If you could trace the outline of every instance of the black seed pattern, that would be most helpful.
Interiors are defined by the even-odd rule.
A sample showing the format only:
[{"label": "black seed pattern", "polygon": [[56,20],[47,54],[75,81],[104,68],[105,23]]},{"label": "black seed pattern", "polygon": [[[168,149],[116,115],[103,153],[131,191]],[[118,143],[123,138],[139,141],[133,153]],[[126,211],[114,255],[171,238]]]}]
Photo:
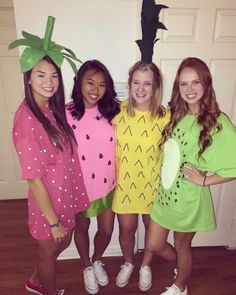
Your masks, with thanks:
[{"label": "black seed pattern", "polygon": [[[178,190],[174,192],[169,190],[167,191],[167,195],[165,195],[166,203],[162,202],[162,205],[168,206],[170,203],[171,202],[177,203],[178,201],[178,195],[177,191],[180,189],[181,185],[181,181],[184,177],[182,173],[178,175],[178,179],[177,180],[173,186],[174,187]],[[185,132],[181,132],[181,130],[182,129],[178,128],[173,132],[173,138],[177,138],[176,139],[183,147],[187,146],[188,142],[185,139]],[[183,159],[187,157],[187,156],[183,150],[182,152],[182,157]],[[183,163],[180,168],[182,168],[184,164],[185,163]],[[161,193],[163,194],[163,190]]]},{"label": "black seed pattern", "polygon": [[72,127],[74,129],[76,129],[76,125],[73,124]]},{"label": "black seed pattern", "polygon": [[101,159],[103,158],[103,154],[100,153],[99,156],[100,160]]},{"label": "black seed pattern", "polygon": [[86,159],[84,155],[82,155],[82,160],[84,161]]},{"label": "black seed pattern", "polygon": [[86,135],[86,139],[89,140],[90,138],[90,137],[87,133]]},{"label": "black seed pattern", "polygon": [[95,179],[95,175],[96,174],[92,173],[92,179]]}]

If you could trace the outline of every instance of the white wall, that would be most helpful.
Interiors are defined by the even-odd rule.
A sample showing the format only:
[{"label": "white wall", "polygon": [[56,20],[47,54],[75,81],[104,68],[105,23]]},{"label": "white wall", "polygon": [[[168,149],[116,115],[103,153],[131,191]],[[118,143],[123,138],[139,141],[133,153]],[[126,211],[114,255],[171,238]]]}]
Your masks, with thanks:
[{"label": "white wall", "polygon": [[[52,40],[73,50],[79,58],[83,61],[90,59],[98,59],[106,65],[110,71],[115,82],[126,82],[128,69],[139,57],[135,42],[137,38],[137,0],[69,0],[65,1],[59,0],[14,0],[14,4],[17,32],[18,38],[22,37],[21,31],[24,30],[30,33],[35,34],[42,38],[44,35],[48,14],[56,18]],[[62,67],[67,98],[69,99],[73,83],[73,73],[65,61]]]}]

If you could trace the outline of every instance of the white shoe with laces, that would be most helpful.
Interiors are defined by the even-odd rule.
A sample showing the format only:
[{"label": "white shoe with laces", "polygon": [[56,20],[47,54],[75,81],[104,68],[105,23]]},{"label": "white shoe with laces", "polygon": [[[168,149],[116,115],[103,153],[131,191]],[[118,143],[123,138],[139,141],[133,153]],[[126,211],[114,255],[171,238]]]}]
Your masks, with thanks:
[{"label": "white shoe with laces", "polygon": [[121,288],[125,287],[128,283],[131,275],[134,269],[134,265],[130,263],[126,262],[125,263],[124,265],[121,265],[121,269],[116,278],[116,285]]},{"label": "white shoe with laces", "polygon": [[151,288],[152,284],[152,272],[150,267],[148,266],[142,266],[140,267],[139,276],[139,284],[138,284],[140,291],[145,292],[146,292]]},{"label": "white shoe with laces", "polygon": [[105,270],[103,267],[104,265],[100,260],[93,262],[93,267],[94,271],[97,281],[100,286],[104,286],[108,285],[109,281],[109,279]]},{"label": "white shoe with laces", "polygon": [[99,290],[99,286],[97,281],[93,267],[94,266],[90,266],[83,270],[84,279],[84,283],[86,291],[90,294],[97,294]]},{"label": "white shoe with laces", "polygon": [[170,287],[165,288],[168,289],[164,292],[160,294],[163,295],[188,295],[187,285],[184,290],[185,291],[180,292],[182,291],[174,284]]}]

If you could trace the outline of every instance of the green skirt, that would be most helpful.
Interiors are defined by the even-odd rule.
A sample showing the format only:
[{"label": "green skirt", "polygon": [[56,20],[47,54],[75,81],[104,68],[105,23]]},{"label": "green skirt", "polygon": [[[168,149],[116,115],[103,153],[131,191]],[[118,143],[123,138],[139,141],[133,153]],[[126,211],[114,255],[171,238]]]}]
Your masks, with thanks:
[{"label": "green skirt", "polygon": [[81,212],[82,216],[87,217],[85,218],[95,217],[99,215],[107,210],[112,207],[112,202],[114,194],[114,190],[113,190],[106,196],[97,200],[92,202],[90,205],[89,209],[88,209],[85,211]]}]

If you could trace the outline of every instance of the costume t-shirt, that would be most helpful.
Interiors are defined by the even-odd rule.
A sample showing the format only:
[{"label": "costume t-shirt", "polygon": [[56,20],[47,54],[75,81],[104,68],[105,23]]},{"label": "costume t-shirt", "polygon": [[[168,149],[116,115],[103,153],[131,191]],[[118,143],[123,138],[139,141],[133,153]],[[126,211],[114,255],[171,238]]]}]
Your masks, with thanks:
[{"label": "costume t-shirt", "polygon": [[[49,194],[53,206],[57,215],[64,227],[70,230],[75,226],[75,214],[89,208],[89,202],[84,184],[79,161],[75,145],[74,145],[72,154],[69,146],[64,147],[62,152],[56,148],[49,138],[41,123],[38,121],[24,101],[19,107],[14,117],[13,132],[13,138],[16,150],[20,161],[22,173],[22,179],[28,180],[30,179],[41,178]],[[33,237],[39,240],[44,240],[53,238],[50,227],[46,219],[40,210],[32,194],[31,190],[28,191],[28,220],[30,231]],[[52,125],[56,127],[56,122],[53,114],[49,107],[40,108],[47,118],[48,118]]]},{"label": "costume t-shirt", "polygon": [[151,119],[149,112],[142,112],[135,109],[135,117],[128,116],[126,108],[128,102],[124,102],[121,107],[121,111],[115,118],[115,122],[116,138],[117,142],[116,146],[117,152],[117,184],[112,207],[113,211],[120,214],[125,213],[133,213],[148,214],[150,213],[154,198],[156,196],[160,175],[161,152],[158,147],[161,137],[161,133],[169,118],[169,112],[163,118],[159,117]]},{"label": "costume t-shirt", "polygon": [[222,125],[222,130],[218,132],[212,132],[212,143],[202,154],[203,158],[198,160],[197,154],[199,150],[198,138],[199,140],[200,127],[197,122],[197,116],[191,115],[185,116],[177,125],[174,129],[172,135],[164,145],[164,160],[161,172],[161,180],[157,196],[154,203],[151,214],[153,221],[168,229],[181,232],[185,232],[206,231],[214,229],[216,226],[213,205],[209,187],[205,187],[197,185],[185,180],[181,168],[184,162],[190,162],[199,170],[217,174],[223,177],[236,177],[236,128],[232,124],[226,115],[222,113],[217,121]]},{"label": "costume t-shirt", "polygon": [[78,145],[78,151],[85,184],[88,195],[90,201],[94,201],[108,195],[114,188],[116,183],[115,180],[115,144],[114,125],[108,122],[101,114],[97,106],[93,108],[85,109],[85,112],[83,116],[79,121],[73,118],[69,110],[66,110],[67,119],[74,132]]}]

